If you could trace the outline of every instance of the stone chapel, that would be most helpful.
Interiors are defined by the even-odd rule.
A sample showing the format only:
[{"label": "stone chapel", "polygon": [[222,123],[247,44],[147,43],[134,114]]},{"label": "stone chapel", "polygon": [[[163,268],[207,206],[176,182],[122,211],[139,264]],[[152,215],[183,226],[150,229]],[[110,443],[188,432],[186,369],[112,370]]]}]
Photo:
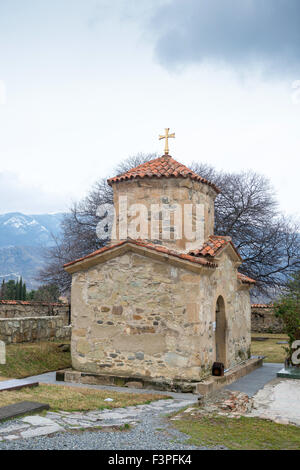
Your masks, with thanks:
[{"label": "stone chapel", "polygon": [[[250,357],[251,308],[249,291],[255,281],[240,273],[238,269],[242,261],[230,238],[214,235],[214,201],[220,191],[216,186],[166,154],[108,180],[114,194],[116,233],[110,244],[82,258],[65,265],[65,270],[72,275],[71,305],[72,313],[72,364],[74,369],[83,373],[115,378],[115,383],[123,384],[130,380],[161,386],[198,382],[210,375],[215,361],[224,363],[225,368],[231,368]],[[200,204],[203,208],[202,231],[203,241],[192,242],[184,237],[161,240],[162,226],[154,238],[140,239],[119,239],[121,218],[117,201],[126,196],[128,205],[142,202],[150,212],[151,205],[171,205]],[[147,216],[147,224],[152,224],[151,219]],[[169,227],[172,233],[172,220]]]}]

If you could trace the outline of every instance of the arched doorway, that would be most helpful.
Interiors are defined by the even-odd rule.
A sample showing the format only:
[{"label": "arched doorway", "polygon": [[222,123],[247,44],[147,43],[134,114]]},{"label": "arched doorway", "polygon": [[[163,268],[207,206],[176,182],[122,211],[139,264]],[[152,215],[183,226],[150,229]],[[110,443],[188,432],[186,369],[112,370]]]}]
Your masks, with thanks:
[{"label": "arched doorway", "polygon": [[216,362],[222,362],[226,368],[226,322],[225,307],[225,303],[223,297],[219,296],[216,303],[216,312],[215,338]]}]

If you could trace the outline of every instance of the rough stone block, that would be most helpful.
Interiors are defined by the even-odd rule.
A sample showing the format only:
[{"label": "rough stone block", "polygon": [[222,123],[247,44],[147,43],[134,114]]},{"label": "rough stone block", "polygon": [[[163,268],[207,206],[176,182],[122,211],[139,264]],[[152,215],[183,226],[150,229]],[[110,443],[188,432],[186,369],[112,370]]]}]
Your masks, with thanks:
[{"label": "rough stone block", "polygon": [[135,354],[135,358],[139,360],[143,360],[144,358],[144,353],[142,352],[136,352]]},{"label": "rough stone block", "polygon": [[122,331],[120,327],[118,326],[105,326],[95,324],[92,329],[90,337],[93,338],[101,339],[105,340],[109,338],[115,337],[117,335]]},{"label": "rough stone block", "polygon": [[118,348],[125,352],[133,352],[144,351],[145,354],[152,354],[160,352],[164,352],[165,348],[165,336],[161,334],[151,334],[127,335],[122,334],[115,338],[113,338],[113,345],[116,349]]},{"label": "rough stone block", "polygon": [[112,314],[117,315],[122,315],[123,309],[123,307],[121,306],[113,306],[112,310]]},{"label": "rough stone block", "polygon": [[77,341],[76,348],[77,352],[81,354],[85,354],[89,353],[91,349],[90,344],[87,340],[80,339]]},{"label": "rough stone block", "polygon": [[187,318],[188,322],[198,322],[199,320],[199,305],[196,303],[187,303],[186,310],[187,314]]},{"label": "rough stone block", "polygon": [[188,364],[188,357],[184,357],[176,353],[172,352],[168,352],[164,357],[166,364],[167,364],[172,367],[177,367],[182,368],[187,366]]}]

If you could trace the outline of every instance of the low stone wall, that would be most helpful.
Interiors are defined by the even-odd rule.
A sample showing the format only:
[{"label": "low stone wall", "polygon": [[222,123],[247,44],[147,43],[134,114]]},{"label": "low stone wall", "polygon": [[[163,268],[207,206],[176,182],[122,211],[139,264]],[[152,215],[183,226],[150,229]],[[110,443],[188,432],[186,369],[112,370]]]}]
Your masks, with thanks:
[{"label": "low stone wall", "polygon": [[63,317],[61,316],[51,316],[47,317],[32,317],[8,319],[0,319],[0,340],[4,341],[7,344],[13,343],[32,342],[46,340],[62,339],[60,340],[70,339],[71,335],[71,326],[67,326]]},{"label": "low stone wall", "polygon": [[25,301],[9,300],[0,300],[0,318],[18,318],[33,317],[58,316],[63,316],[68,323],[69,315],[69,305],[60,303],[34,302]]},{"label": "low stone wall", "polygon": [[70,339],[71,335],[71,330],[69,314],[69,305],[58,303],[34,302],[6,300],[0,300],[0,339],[7,344],[13,343],[32,342],[44,340],[52,340],[57,339],[61,340]]},{"label": "low stone wall", "polygon": [[272,305],[255,304],[251,306],[251,331],[254,333],[278,333],[276,334],[284,333],[284,327],[283,323],[280,319],[276,317]]}]

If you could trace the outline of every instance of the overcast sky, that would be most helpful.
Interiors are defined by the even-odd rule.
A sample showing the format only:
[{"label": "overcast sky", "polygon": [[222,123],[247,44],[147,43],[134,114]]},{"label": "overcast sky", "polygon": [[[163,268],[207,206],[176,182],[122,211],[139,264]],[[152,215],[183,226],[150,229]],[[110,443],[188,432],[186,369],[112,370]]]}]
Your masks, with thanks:
[{"label": "overcast sky", "polygon": [[0,212],[19,211],[31,213],[66,211],[72,201],[81,199],[98,177],[111,176],[113,168],[120,160],[139,152],[163,152],[163,143],[158,141],[158,134],[168,127],[177,134],[170,144],[170,155],[186,165],[193,161],[205,162],[228,171],[252,169],[268,176],[276,189],[281,207],[286,212],[296,214],[299,208],[300,138],[300,0],[0,0]]}]

